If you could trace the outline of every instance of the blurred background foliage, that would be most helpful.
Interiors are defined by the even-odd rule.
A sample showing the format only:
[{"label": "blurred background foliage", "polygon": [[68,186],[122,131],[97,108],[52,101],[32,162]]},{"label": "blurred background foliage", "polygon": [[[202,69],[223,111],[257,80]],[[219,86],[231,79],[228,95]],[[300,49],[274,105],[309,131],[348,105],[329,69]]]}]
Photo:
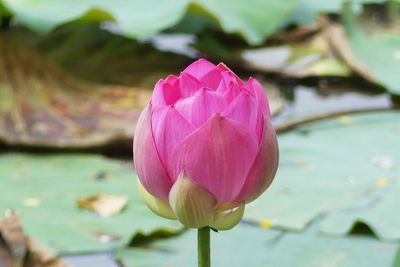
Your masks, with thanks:
[{"label": "blurred background foliage", "polygon": [[[243,223],[230,233],[215,234],[215,257],[220,266],[323,266],[400,267],[400,216],[397,211],[400,199],[400,115],[397,110],[400,100],[400,1],[368,0],[257,0],[241,1],[219,0],[122,1],[88,0],[0,0],[0,182],[0,215],[15,210],[21,217],[21,231],[62,255],[113,251],[123,266],[189,266],[196,257],[192,233],[183,233],[177,224],[159,219],[146,210],[135,190],[135,175],[131,165],[131,142],[138,115],[149,99],[155,82],[171,73],[176,74],[196,58],[205,57],[216,63],[223,61],[242,77],[255,76],[263,82],[269,97],[281,148],[281,165],[276,180],[270,190],[247,209]],[[24,257],[11,252],[16,240],[9,238],[0,224],[0,259]],[[237,251],[233,245],[244,240],[249,243],[243,251]],[[51,263],[39,262],[36,266],[68,266]],[[236,252],[232,257],[226,257],[227,250]],[[28,244],[24,244],[25,252],[33,248]],[[105,213],[113,215],[106,218],[100,215]]]}]

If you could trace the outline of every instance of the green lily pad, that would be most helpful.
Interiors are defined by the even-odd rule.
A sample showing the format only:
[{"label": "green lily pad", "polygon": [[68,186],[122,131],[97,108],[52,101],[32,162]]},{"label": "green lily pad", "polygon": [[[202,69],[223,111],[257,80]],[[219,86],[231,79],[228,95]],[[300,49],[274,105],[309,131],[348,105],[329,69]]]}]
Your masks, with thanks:
[{"label": "green lily pad", "polygon": [[316,22],[316,16],[321,13],[338,13],[340,10],[342,4],[342,0],[299,0],[297,5],[294,10],[292,15],[289,19],[289,21],[302,25],[307,25],[312,24]]},{"label": "green lily pad", "polygon": [[326,215],[322,228],[325,232],[334,233],[347,233],[353,224],[360,221],[367,224],[376,234],[380,238],[384,240],[400,240],[400,216],[394,205],[400,201],[400,152],[400,112],[381,112],[344,116],[315,123],[301,126],[296,130],[279,135],[280,155],[280,166],[276,177],[271,187],[259,199],[248,205],[244,215],[247,220],[253,221],[280,229],[299,231],[304,230],[309,223],[319,216]]},{"label": "green lily pad", "polygon": [[5,0],[4,3],[9,10],[14,13],[18,22],[38,32],[47,33],[59,25],[76,20],[85,21],[112,21],[117,23],[124,35],[136,38],[147,37],[177,24],[184,16],[187,11],[201,13],[218,22],[224,31],[231,33],[239,33],[251,44],[260,43],[267,36],[275,30],[295,6],[297,0],[283,0],[276,2],[272,1],[254,0],[244,2],[224,0],[215,1],[211,0],[197,0],[193,1],[187,0],[158,1],[154,0],[146,1],[131,1],[127,2],[122,0],[115,1],[93,0],[88,1],[38,0]]},{"label": "green lily pad", "polygon": [[202,9],[208,11],[210,15],[218,20],[223,30],[229,33],[240,33],[251,45],[260,44],[265,38],[276,30],[281,24],[285,18],[289,15],[296,4],[297,0],[266,1],[262,0],[241,1],[221,0],[196,0],[193,2]]},{"label": "green lily pad", "polygon": [[331,212],[322,222],[320,230],[324,233],[338,235],[344,235],[350,232],[358,222],[364,223],[369,225],[374,233],[382,240],[397,242],[400,238],[400,217],[397,211],[398,207],[400,192],[400,182],[397,175],[394,174],[387,178],[383,175],[378,182],[378,186],[386,188],[379,193],[381,194],[375,194],[375,199],[370,199],[369,208],[359,209],[340,210]]},{"label": "green lily pad", "polygon": [[[332,13],[340,13],[341,9],[343,3],[347,1],[352,1],[353,3],[366,4],[383,4],[388,0],[299,0],[294,10],[292,15],[289,19],[289,22],[293,22],[302,25],[307,25],[315,23],[317,15],[321,14]],[[391,0],[394,1],[399,1],[397,0]]]},{"label": "green lily pad", "polygon": [[2,2],[0,2],[0,18],[10,15],[8,13],[8,10],[7,10]]},{"label": "green lily pad", "polygon": [[[3,154],[0,158],[0,182],[1,186],[0,207],[0,215],[10,209],[14,209],[21,214],[23,228],[26,233],[46,246],[64,254],[109,251],[126,245],[136,233],[142,232],[146,234],[162,229],[173,231],[179,229],[177,223],[158,217],[151,212],[142,201],[136,190],[136,179],[134,171],[118,161],[110,160],[100,156],[79,154],[57,155]],[[128,203],[124,210],[119,214],[109,218],[104,218],[93,212],[79,208],[76,202],[78,198],[89,196],[98,193],[103,193],[128,196]]]},{"label": "green lily pad", "polygon": [[369,34],[360,26],[351,8],[351,3],[346,3],[344,10],[344,16],[343,23],[346,30],[348,40],[350,48],[357,62],[350,62],[354,65],[357,65],[365,71],[358,73],[367,79],[377,83],[387,88],[391,93],[400,94],[400,75],[398,75],[398,71],[400,68],[400,34],[381,29],[379,33]]},{"label": "green lily pad", "polygon": [[[314,228],[312,228],[303,233],[286,233],[272,230],[266,231],[258,227],[240,224],[231,231],[212,233],[211,248],[212,261],[215,266],[228,267],[250,266],[255,267],[273,266],[286,267],[321,267],[325,266],[336,267],[351,267],[355,266],[372,267],[390,267],[394,259],[399,246],[398,244],[383,243],[369,236],[363,235],[355,235],[345,238],[335,238],[317,235]],[[138,247],[124,248],[118,251],[116,257],[127,267],[150,267],[172,266],[177,267],[196,266],[196,231],[192,230],[183,235],[154,243],[146,247]]]}]

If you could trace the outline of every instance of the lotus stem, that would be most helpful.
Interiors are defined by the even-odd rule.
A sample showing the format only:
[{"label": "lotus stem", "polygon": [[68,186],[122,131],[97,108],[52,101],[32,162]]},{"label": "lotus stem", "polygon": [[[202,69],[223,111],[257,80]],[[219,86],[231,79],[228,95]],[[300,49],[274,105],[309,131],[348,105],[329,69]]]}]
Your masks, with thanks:
[{"label": "lotus stem", "polygon": [[209,267],[211,266],[210,255],[210,229],[207,225],[207,227],[199,228],[198,231],[198,267]]}]

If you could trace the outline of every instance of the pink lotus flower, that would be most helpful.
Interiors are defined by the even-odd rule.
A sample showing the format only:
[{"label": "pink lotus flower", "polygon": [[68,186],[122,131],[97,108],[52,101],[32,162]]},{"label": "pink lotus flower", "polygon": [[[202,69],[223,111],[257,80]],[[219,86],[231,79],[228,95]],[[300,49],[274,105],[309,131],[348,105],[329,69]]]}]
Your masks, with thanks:
[{"label": "pink lotus flower", "polygon": [[155,87],[151,101],[141,115],[136,130],[134,142],[134,160],[139,179],[138,185],[147,205],[156,213],[166,218],[177,219],[186,226],[198,228],[208,226],[221,230],[230,229],[239,222],[243,214],[245,204],[255,199],[269,187],[276,173],[278,162],[278,146],[275,132],[271,124],[268,100],[262,87],[256,79],[251,78],[245,83],[222,63],[217,66],[201,58],[186,68],[179,77],[172,75],[158,81]]}]

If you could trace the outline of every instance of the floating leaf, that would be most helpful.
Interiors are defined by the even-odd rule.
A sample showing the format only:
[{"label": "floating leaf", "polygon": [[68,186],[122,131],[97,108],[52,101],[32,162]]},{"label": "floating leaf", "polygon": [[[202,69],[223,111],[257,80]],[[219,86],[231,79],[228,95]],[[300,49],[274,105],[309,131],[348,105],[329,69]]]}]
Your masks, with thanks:
[{"label": "floating leaf", "polygon": [[338,13],[340,10],[342,4],[342,0],[299,0],[293,12],[293,13],[289,19],[290,22],[293,22],[301,25],[305,25],[312,24],[316,22],[316,15],[323,13]]},{"label": "floating leaf", "polygon": [[217,1],[213,0],[196,0],[195,2],[199,7],[208,11],[210,15],[217,18],[223,30],[229,33],[233,33],[240,32],[250,44],[259,44],[269,35],[275,31],[281,24],[284,19],[288,16],[294,7],[297,1],[295,0],[289,0],[273,1],[275,2],[261,0],[241,1],[221,0]]},{"label": "floating leaf", "polygon": [[99,146],[115,142],[131,142],[137,118],[141,110],[147,104],[152,91],[138,88],[118,86],[101,86],[88,84],[74,79],[66,75],[54,65],[40,55],[20,44],[0,36],[0,141],[10,145],[19,145],[66,148],[81,148]]},{"label": "floating leaf", "polygon": [[[353,3],[364,4],[382,4],[389,1],[385,0],[299,0],[297,5],[294,10],[292,14],[287,21],[296,23],[302,25],[307,25],[312,24],[316,22],[316,17],[320,14],[328,14],[326,13],[335,14],[340,13],[343,2],[348,1],[346,2],[352,1]],[[392,1],[399,1],[397,0],[389,0]]]},{"label": "floating leaf", "polygon": [[372,34],[367,34],[359,25],[356,18],[351,9],[351,4],[350,2],[345,5],[344,12],[344,26],[347,34],[348,44],[351,50],[352,56],[351,58],[345,57],[344,58],[349,65],[354,67],[354,70],[367,79],[377,83],[387,88],[391,93],[400,94],[400,75],[398,75],[398,71],[400,68],[400,34],[388,31],[381,31],[380,33]]},{"label": "floating leaf", "polygon": [[[107,251],[127,244],[134,235],[139,232],[147,234],[155,230],[164,229],[177,230],[177,223],[160,218],[149,211],[136,191],[135,175],[133,170],[125,166],[120,162],[93,155],[73,154],[63,155],[59,154],[47,155],[13,154],[2,154],[0,158],[0,183],[2,187],[2,193],[0,197],[0,214],[10,209],[14,209],[21,214],[23,228],[29,236],[60,253],[83,253],[103,251]],[[99,192],[115,195],[127,195],[129,199],[124,212],[109,218],[103,218],[92,212],[80,209],[76,204],[77,198],[98,193]],[[25,206],[24,201],[28,198],[37,198],[41,200],[41,205],[35,207]]]},{"label": "floating leaf", "polygon": [[[350,231],[353,224],[360,221],[368,225],[381,240],[400,241],[400,218],[398,213],[394,212],[396,203],[400,202],[400,178],[398,174],[400,159],[400,112],[382,112],[346,116],[346,124],[340,117],[302,126],[293,131],[279,135],[280,153],[280,165],[277,176],[268,191],[246,208],[244,218],[260,223],[264,220],[268,220],[274,228],[301,231],[315,218],[322,215],[327,215],[321,227],[325,232],[345,234]],[[383,168],[375,163],[377,158],[389,158],[393,163],[391,168]],[[377,186],[377,181],[382,177],[387,177],[387,186]]]},{"label": "floating leaf", "polygon": [[3,2],[15,15],[18,21],[36,31],[44,33],[49,31],[62,24],[79,19],[85,21],[116,21],[124,33],[133,37],[139,37],[148,36],[177,23],[184,13],[187,3],[185,0],[162,1],[131,1],[128,3],[120,0],[112,2],[97,0],[83,1],[68,1],[58,0],[54,1],[42,0],[38,1],[26,0],[11,1],[7,0]]},{"label": "floating leaf", "polygon": [[210,0],[197,0],[193,1],[185,0],[157,1],[156,0],[127,2],[120,0],[111,2],[99,0],[82,1],[44,0],[37,1],[31,0],[5,0],[4,4],[14,13],[18,22],[38,32],[46,33],[60,25],[74,20],[87,21],[111,21],[117,23],[124,35],[136,38],[147,37],[176,24],[183,18],[187,9],[193,12],[199,12],[218,22],[223,30],[229,33],[240,33],[249,43],[254,44],[262,42],[267,35],[271,34],[291,11],[296,4],[296,0],[284,0],[277,2],[258,0],[252,0],[247,2],[223,0],[216,1]]},{"label": "floating leaf", "polygon": [[[383,243],[369,236],[363,235],[354,235],[344,238],[335,238],[318,235],[313,227],[304,233],[287,233],[271,230],[266,231],[258,227],[240,224],[230,231],[212,234],[212,260],[215,266],[226,267],[240,267],[244,266],[261,267],[267,266],[288,267],[326,267],[351,267],[355,266],[372,267],[390,267],[399,248],[399,244],[391,244]],[[196,266],[196,260],[197,252],[195,244],[196,238],[196,231],[192,230],[182,235],[166,240],[154,242],[151,246],[124,248],[118,251],[116,258],[128,267],[145,266],[157,267],[168,266],[182,267]]]},{"label": "floating leaf", "polygon": [[125,195],[121,195],[103,194],[100,193],[83,198],[80,198],[76,201],[79,207],[94,211],[103,217],[107,218],[119,213],[120,213],[125,206],[129,198]]},{"label": "floating leaf", "polygon": [[329,234],[340,235],[344,235],[348,233],[359,223],[363,223],[369,225],[374,233],[382,240],[393,241],[398,241],[400,238],[400,230],[398,227],[400,224],[400,219],[399,215],[396,211],[399,203],[400,187],[400,181],[399,176],[393,173],[390,177],[391,178],[382,176],[377,178],[375,186],[383,192],[380,194],[375,194],[374,198],[370,198],[369,208],[361,209],[356,209],[340,210],[334,211],[328,214],[321,224],[321,232]]}]

